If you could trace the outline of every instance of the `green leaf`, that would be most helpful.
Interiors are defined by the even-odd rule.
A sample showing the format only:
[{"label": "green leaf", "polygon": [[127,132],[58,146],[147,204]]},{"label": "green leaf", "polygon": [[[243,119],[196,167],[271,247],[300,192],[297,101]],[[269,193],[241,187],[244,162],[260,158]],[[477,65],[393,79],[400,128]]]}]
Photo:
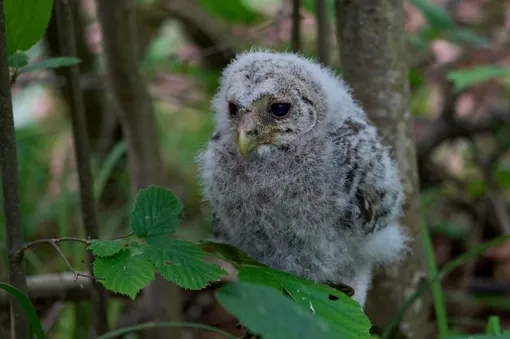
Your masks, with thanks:
[{"label": "green leaf", "polygon": [[43,69],[57,68],[74,65],[82,62],[82,60],[74,57],[55,57],[38,62],[27,65],[21,68],[19,71],[19,74],[29,72],[34,70]]},{"label": "green leaf", "polygon": [[505,336],[487,335],[474,335],[470,334],[472,335],[468,335],[450,336],[444,338],[447,339],[502,339],[507,338],[505,339],[510,339],[510,338]]},{"label": "green leaf", "polygon": [[494,171],[494,176],[495,180],[499,185],[502,189],[506,189],[510,188],[510,167],[503,165],[499,165],[501,166],[496,167]]},{"label": "green leaf", "polygon": [[269,268],[245,267],[239,271],[238,278],[240,282],[245,282],[263,284],[285,292],[293,298],[297,304],[309,311],[313,308],[314,312],[335,328],[339,338],[349,339],[368,338],[371,324],[360,305],[354,300],[338,290],[325,285],[315,283],[311,281],[297,277],[289,273],[279,271]]},{"label": "green leaf", "polygon": [[21,52],[16,52],[8,58],[8,61],[9,67],[14,68],[19,68],[24,66],[28,64],[28,57],[25,53]]},{"label": "green leaf", "polygon": [[226,260],[238,267],[241,266],[248,266],[265,267],[265,265],[252,258],[242,250],[232,245],[226,243],[222,243],[214,241],[203,241],[200,245],[201,248],[207,251],[215,252],[219,254]]},{"label": "green leaf", "polygon": [[437,29],[447,29],[454,28],[455,24],[448,12],[442,8],[432,3],[428,0],[410,0],[410,2],[415,8],[421,12],[427,21],[430,26]]},{"label": "green leaf", "polygon": [[2,289],[16,298],[16,299],[20,304],[28,318],[32,329],[34,333],[38,339],[44,339],[46,338],[36,311],[30,300],[23,292],[9,284],[0,282],[0,289]]},{"label": "green leaf", "polygon": [[166,279],[174,282],[185,289],[192,289],[197,290],[206,287],[210,281],[218,281],[222,275],[227,275],[225,271],[215,264],[206,263],[203,258],[209,255],[196,245],[190,242],[181,240],[168,240],[165,242],[160,242],[144,248],[144,254],[158,269],[162,276]]},{"label": "green leaf", "polygon": [[450,41],[455,43],[467,45],[471,47],[489,47],[490,45],[489,40],[470,29],[464,28],[459,28],[457,27],[453,29],[446,32],[445,33],[446,38]]},{"label": "green leaf", "polygon": [[485,333],[490,335],[494,335],[501,336],[501,331],[500,318],[497,316],[489,316],[486,331]]},{"label": "green leaf", "polygon": [[93,265],[94,275],[98,280],[102,284],[108,289],[114,292],[127,295],[133,300],[138,292],[153,280],[156,269],[152,263],[146,260],[142,252],[144,248],[141,246],[137,246],[132,242],[128,248],[123,250],[112,256],[106,257],[96,257]]},{"label": "green leaf", "polygon": [[141,190],[137,197],[134,209],[131,215],[131,226],[134,232],[137,237],[145,239],[148,243],[152,243],[166,239],[175,232],[180,222],[180,215],[183,209],[183,205],[177,198],[172,191],[161,187],[151,186]]},{"label": "green leaf", "polygon": [[272,288],[261,285],[242,283],[235,284],[228,284],[219,289],[216,293],[217,299],[227,310],[238,318],[249,330],[255,334],[260,335],[265,339],[281,339],[283,338],[302,339],[317,338],[315,339],[330,338],[343,338],[335,332],[335,328],[331,328],[326,322],[312,313],[300,307],[282,294]]},{"label": "green leaf", "polygon": [[11,55],[19,50],[27,50],[39,41],[46,30],[50,19],[53,2],[53,0],[3,0],[4,9],[6,34],[7,42],[7,55]]},{"label": "green leaf", "polygon": [[453,82],[456,90],[461,90],[468,87],[472,86],[478,83],[497,78],[510,77],[510,69],[505,67],[497,66],[492,66],[488,65],[486,66],[480,66],[467,69],[460,70],[454,71],[447,73],[447,78]]},{"label": "green leaf", "polygon": [[88,248],[92,251],[95,256],[106,257],[114,255],[120,252],[124,247],[124,242],[121,240],[91,240]]},{"label": "green leaf", "polygon": [[241,0],[229,0],[228,5],[226,2],[219,4],[217,0],[198,0],[198,3],[203,7],[205,11],[226,21],[230,23],[253,24],[259,22],[263,19],[263,16],[245,5],[245,3]]},{"label": "green leaf", "polygon": [[432,225],[431,228],[431,232],[436,233],[438,233],[447,237],[451,239],[462,239],[467,234],[467,230],[461,227],[455,223],[447,221],[445,221]]}]

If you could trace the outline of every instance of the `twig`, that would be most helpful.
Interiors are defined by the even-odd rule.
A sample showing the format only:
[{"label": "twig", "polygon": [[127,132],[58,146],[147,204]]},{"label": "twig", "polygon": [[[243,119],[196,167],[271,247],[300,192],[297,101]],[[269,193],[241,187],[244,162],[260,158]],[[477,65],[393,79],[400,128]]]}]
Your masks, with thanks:
[{"label": "twig", "polygon": [[70,237],[61,237],[63,238],[43,239],[39,239],[28,243],[22,248],[22,252],[38,244],[45,243],[52,243],[57,244],[61,242],[78,242],[86,244],[90,244],[90,241],[89,241],[85,239]]},{"label": "twig", "polygon": [[[16,141],[12,107],[12,100],[10,88],[10,74],[7,55],[4,9],[4,1],[0,0],[0,170],[2,178],[2,185],[6,243],[8,255],[9,271],[9,283],[25,293],[27,289],[22,249],[24,244],[19,192],[18,162],[17,158]],[[12,296],[10,306],[11,324],[11,337],[19,339],[27,339],[31,338],[29,323],[21,305]]]},{"label": "twig", "polygon": [[75,282],[80,276],[85,277],[94,280],[95,280],[95,277],[87,274],[80,273],[74,270],[72,266],[69,262],[65,255],[60,248],[55,242],[51,241],[48,243],[51,244],[62,258],[68,268],[73,274],[75,278]]},{"label": "twig", "polygon": [[114,237],[109,240],[117,240],[129,237],[135,234],[133,233],[135,232],[130,232],[130,233],[123,235],[122,235],[115,237]]},{"label": "twig", "polygon": [[[84,115],[83,97],[80,88],[80,72],[77,64],[70,67],[61,69],[67,81],[66,91],[69,99],[73,136],[73,141],[77,166],[82,217],[87,238],[99,238],[99,231],[93,189],[93,179],[90,164],[88,135]],[[77,6],[77,2],[61,0],[55,3],[60,50],[62,55],[77,56],[73,10],[73,6]],[[92,292],[92,299],[93,311],[90,332],[93,337],[108,331],[108,318],[105,292],[101,285],[96,283]],[[89,270],[91,275],[93,271],[92,264],[94,259],[92,254],[89,250],[88,255]],[[56,244],[52,242],[57,251],[65,258],[63,254]],[[66,259],[64,259],[69,268],[77,275]]]}]

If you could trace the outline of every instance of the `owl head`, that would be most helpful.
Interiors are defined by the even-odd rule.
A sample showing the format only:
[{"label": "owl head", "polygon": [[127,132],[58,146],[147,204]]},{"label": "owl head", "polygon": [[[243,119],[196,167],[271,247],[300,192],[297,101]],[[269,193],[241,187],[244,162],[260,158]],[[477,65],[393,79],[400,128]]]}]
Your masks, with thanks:
[{"label": "owl head", "polygon": [[[289,145],[314,130],[326,117],[329,109],[339,94],[338,89],[343,85],[329,71],[303,57],[293,54],[262,51],[254,51],[241,54],[224,70],[219,90],[213,100],[213,107],[219,127],[232,136],[236,141],[241,155],[245,157],[252,151],[264,145],[269,146]],[[344,88],[343,92],[348,96]]]}]

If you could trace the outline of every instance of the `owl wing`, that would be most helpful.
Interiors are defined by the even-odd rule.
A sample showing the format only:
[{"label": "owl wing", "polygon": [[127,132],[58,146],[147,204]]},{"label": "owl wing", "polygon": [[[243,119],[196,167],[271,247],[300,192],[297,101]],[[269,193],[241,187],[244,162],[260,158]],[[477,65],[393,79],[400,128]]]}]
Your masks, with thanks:
[{"label": "owl wing", "polygon": [[344,122],[342,126],[330,133],[335,149],[335,160],[337,165],[342,193],[348,197],[348,205],[341,219],[341,227],[358,227],[366,235],[383,228],[390,224],[395,223],[400,213],[402,201],[402,190],[396,165],[390,156],[389,150],[381,144],[377,135],[376,128],[360,118],[354,118]]}]

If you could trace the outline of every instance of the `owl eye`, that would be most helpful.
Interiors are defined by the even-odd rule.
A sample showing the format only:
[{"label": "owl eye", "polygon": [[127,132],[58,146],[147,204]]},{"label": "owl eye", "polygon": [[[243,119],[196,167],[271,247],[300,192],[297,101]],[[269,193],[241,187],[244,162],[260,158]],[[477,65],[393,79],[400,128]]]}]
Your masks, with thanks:
[{"label": "owl eye", "polygon": [[232,116],[235,116],[236,115],[238,111],[238,107],[234,103],[230,102],[228,105],[229,114]]},{"label": "owl eye", "polygon": [[290,112],[291,104],[287,103],[274,103],[276,104],[272,104],[270,110],[273,116],[278,117],[276,118],[281,118],[288,114],[289,110]]}]

